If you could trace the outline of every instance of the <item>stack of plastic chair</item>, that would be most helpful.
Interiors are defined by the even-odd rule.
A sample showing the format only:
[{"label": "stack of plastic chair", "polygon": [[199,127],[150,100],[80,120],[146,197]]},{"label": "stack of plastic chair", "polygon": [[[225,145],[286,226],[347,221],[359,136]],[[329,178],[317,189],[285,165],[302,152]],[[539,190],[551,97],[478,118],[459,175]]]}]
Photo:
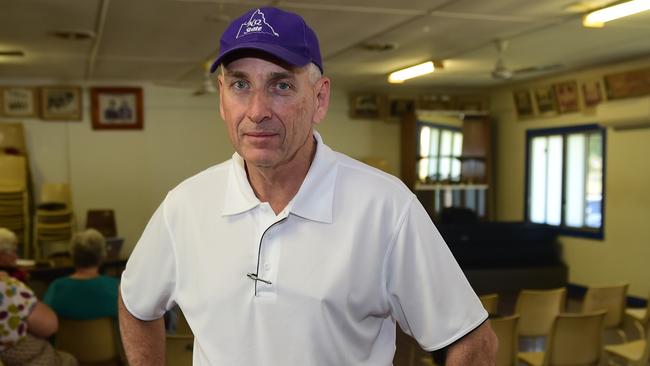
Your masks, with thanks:
[{"label": "stack of plastic chair", "polygon": [[499,343],[496,366],[517,366],[518,344],[518,333],[517,329],[518,325],[519,315],[515,314],[510,316],[490,319],[491,326],[497,337]]},{"label": "stack of plastic chair", "polygon": [[518,359],[527,365],[537,366],[550,365],[595,366],[599,364],[602,353],[602,336],[605,314],[604,310],[598,312],[579,314],[561,314],[556,317],[551,329],[544,352],[522,352],[518,353]]},{"label": "stack of plastic chair", "polygon": [[29,216],[29,197],[27,187],[28,178],[26,160],[25,156],[7,155],[0,155],[0,226],[8,229],[14,232],[18,238],[18,246],[21,256],[26,257],[29,255]]},{"label": "stack of plastic chair", "polygon": [[[563,311],[565,306],[566,292],[566,288],[560,288],[549,290],[523,290],[519,293],[515,309],[515,313],[520,315],[518,331],[520,337],[533,338],[536,340],[541,340],[549,335],[551,328],[556,317]],[[543,349],[543,342],[535,342],[536,349]]]},{"label": "stack of plastic chair", "polygon": [[35,237],[37,257],[41,258],[50,256],[59,252],[67,252],[68,244],[75,230],[75,221],[72,206],[70,188],[67,183],[44,183],[41,190],[41,199],[36,211],[35,228]]},{"label": "stack of plastic chair", "polygon": [[626,307],[626,297],[628,284],[619,284],[621,285],[601,286],[589,286],[582,303],[582,313],[600,310],[606,310],[605,327],[606,330],[614,330],[624,341],[627,339],[623,327],[624,316]]},{"label": "stack of plastic chair", "polygon": [[483,306],[486,310],[490,316],[496,316],[498,313],[498,304],[499,298],[498,294],[494,293],[492,294],[487,294],[479,296],[479,298]]}]

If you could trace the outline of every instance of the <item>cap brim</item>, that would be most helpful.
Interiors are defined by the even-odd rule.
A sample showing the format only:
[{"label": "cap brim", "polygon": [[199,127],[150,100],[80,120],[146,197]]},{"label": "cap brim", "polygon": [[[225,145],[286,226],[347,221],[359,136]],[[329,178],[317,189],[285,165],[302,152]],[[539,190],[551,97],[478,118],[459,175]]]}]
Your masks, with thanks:
[{"label": "cap brim", "polygon": [[211,66],[210,71],[212,74],[222,62],[230,56],[237,52],[247,50],[252,50],[261,51],[275,57],[292,65],[301,67],[306,65],[311,62],[310,58],[297,54],[279,46],[267,43],[261,43],[251,42],[234,47],[218,57]]}]

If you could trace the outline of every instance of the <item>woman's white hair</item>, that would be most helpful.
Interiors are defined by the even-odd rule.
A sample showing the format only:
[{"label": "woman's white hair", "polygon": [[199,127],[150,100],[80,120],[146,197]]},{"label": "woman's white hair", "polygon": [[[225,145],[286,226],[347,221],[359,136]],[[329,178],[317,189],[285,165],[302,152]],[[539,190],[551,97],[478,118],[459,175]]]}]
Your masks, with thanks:
[{"label": "woman's white hair", "polygon": [[84,231],[76,233],[72,238],[70,244],[70,250],[74,263],[76,267],[86,268],[90,267],[99,266],[107,254],[106,243],[104,236],[98,231],[94,229],[88,229]]},{"label": "woman's white hair", "polygon": [[8,229],[4,228],[0,228],[0,252],[12,252],[16,250],[17,242],[17,237],[14,232]]}]

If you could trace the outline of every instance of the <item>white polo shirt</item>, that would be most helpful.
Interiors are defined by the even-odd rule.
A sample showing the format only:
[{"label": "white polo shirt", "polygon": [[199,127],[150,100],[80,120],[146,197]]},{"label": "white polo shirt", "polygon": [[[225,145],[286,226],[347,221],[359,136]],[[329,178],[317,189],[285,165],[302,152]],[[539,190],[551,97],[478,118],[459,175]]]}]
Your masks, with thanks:
[{"label": "white polo shirt", "polygon": [[[193,365],[237,366],[264,365],[278,366],[293,365],[354,365],[387,366],[392,364],[395,348],[396,322],[427,351],[447,346],[481,324],[488,316],[431,220],[413,194],[396,178],[333,151],[314,133],[317,143],[315,158],[299,191],[286,209],[276,216],[269,205],[257,199],[247,179],[242,158],[236,154],[228,161],[210,168],[188,179],[172,190],[152,217],[131,256],[122,277],[121,292],[127,309],[137,318],[147,320],[157,319],[177,303],[181,307],[195,336]],[[250,278],[247,274],[254,274],[265,282]]]}]

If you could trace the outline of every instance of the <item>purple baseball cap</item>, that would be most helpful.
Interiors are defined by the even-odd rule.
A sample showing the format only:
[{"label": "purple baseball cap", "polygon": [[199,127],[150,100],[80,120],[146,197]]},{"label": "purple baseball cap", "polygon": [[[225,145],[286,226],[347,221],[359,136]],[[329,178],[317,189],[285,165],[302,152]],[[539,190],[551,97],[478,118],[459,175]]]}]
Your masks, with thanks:
[{"label": "purple baseball cap", "polygon": [[238,50],[257,50],[267,53],[295,66],[302,67],[312,62],[318,66],[322,72],[323,68],[318,39],[314,31],[309,27],[301,16],[272,7],[264,7],[249,11],[231,23],[221,36],[220,43],[220,52],[218,57],[212,65],[210,71],[214,72],[219,65],[229,56]]}]

